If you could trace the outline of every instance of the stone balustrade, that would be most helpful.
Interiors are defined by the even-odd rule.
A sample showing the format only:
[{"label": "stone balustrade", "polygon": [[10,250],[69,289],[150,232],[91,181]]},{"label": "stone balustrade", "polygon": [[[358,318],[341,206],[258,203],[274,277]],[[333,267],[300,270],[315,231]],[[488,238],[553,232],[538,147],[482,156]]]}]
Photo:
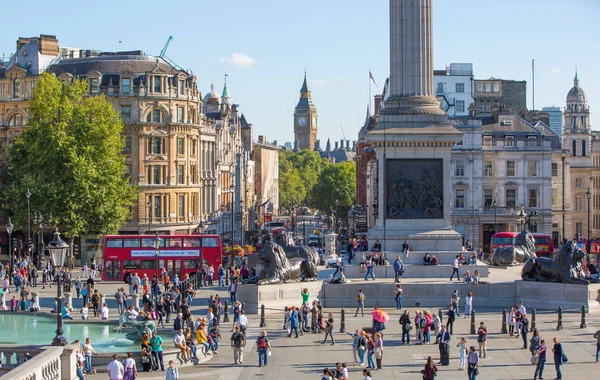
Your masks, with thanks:
[{"label": "stone balustrade", "polygon": [[48,347],[32,346],[1,345],[0,350],[4,356],[3,365],[3,371],[2,375],[13,380],[58,380],[62,378],[62,358],[64,347],[58,347],[46,346]]}]

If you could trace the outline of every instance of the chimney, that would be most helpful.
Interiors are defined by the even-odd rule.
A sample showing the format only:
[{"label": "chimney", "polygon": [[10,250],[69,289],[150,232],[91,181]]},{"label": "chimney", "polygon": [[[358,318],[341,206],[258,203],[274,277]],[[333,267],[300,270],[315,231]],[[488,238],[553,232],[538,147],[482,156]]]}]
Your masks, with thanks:
[{"label": "chimney", "polygon": [[346,150],[350,150],[350,140],[346,140]]},{"label": "chimney", "polygon": [[314,149],[315,151],[319,151],[321,150],[320,145],[320,141],[318,138],[315,142],[315,146]]},{"label": "chimney", "polygon": [[259,135],[258,138],[258,143],[263,144],[265,144],[265,136],[261,135]]},{"label": "chimney", "polygon": [[353,142],[352,149],[352,151],[355,151],[356,150],[356,146],[357,142],[355,139]]},{"label": "chimney", "polygon": [[42,55],[49,55],[54,56],[58,55],[59,51],[59,47],[58,42],[56,36],[51,35],[47,35],[41,34],[38,41],[40,46],[38,47],[39,51]]},{"label": "chimney", "polygon": [[333,150],[337,151],[338,150],[339,142],[337,141],[335,141],[335,149]]},{"label": "chimney", "polygon": [[343,149],[344,147],[344,140],[342,139],[340,139],[340,149]]},{"label": "chimney", "polygon": [[278,141],[276,140],[274,140],[273,143],[274,146],[277,146]]},{"label": "chimney", "polygon": [[380,95],[375,95],[374,98],[374,107],[373,114],[377,114],[381,104],[382,98],[382,96]]}]

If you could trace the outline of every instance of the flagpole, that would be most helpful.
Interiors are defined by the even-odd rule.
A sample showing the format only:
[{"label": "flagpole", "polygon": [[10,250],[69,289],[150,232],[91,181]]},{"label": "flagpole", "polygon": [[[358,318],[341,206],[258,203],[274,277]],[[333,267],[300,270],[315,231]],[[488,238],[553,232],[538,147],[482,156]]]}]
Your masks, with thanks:
[{"label": "flagpole", "polygon": [[371,108],[370,106],[371,102],[371,97],[372,99],[371,92],[371,72],[369,68],[368,82],[369,84],[369,94],[368,105],[368,109],[369,115],[367,116],[370,116]]}]

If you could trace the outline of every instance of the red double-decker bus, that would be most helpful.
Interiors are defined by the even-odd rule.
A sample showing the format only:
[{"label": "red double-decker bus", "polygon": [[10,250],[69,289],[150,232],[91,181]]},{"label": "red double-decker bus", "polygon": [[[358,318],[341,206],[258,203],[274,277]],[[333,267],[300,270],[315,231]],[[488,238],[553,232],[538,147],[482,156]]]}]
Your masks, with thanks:
[{"label": "red double-decker bus", "polygon": [[159,276],[163,273],[164,268],[172,279],[176,273],[180,279],[184,279],[186,274],[193,276],[199,274],[202,263],[213,266],[215,270],[214,279],[217,279],[217,269],[222,261],[222,243],[219,235],[158,235],[162,239],[158,257],[156,257],[153,243],[154,235],[105,235],[104,240],[104,257],[105,269],[102,274],[102,279],[109,281],[123,281],[128,282],[130,276],[135,272],[141,277],[145,274],[151,279],[156,273],[157,263]]},{"label": "red double-decker bus", "polygon": [[[539,257],[544,256],[552,256],[554,253],[554,245],[551,236],[547,234],[533,233],[533,236],[535,240],[536,255]],[[516,237],[519,234],[515,232],[498,232],[492,236],[490,247],[490,255],[492,255],[495,249],[499,247],[514,246]]]}]

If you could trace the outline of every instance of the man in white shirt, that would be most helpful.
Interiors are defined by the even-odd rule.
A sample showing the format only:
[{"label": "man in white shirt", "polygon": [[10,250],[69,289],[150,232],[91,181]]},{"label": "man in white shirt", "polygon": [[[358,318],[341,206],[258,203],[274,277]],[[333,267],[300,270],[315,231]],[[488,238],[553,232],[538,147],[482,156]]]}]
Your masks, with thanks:
[{"label": "man in white shirt", "polygon": [[521,300],[518,304],[518,311],[525,317],[527,316],[527,312],[525,306],[524,306],[522,301]]},{"label": "man in white shirt", "polygon": [[107,370],[110,380],[122,380],[124,376],[124,368],[120,361],[118,361],[118,356],[117,354],[113,354],[113,361],[110,362],[107,368]]},{"label": "man in white shirt", "polygon": [[183,329],[180,329],[173,339],[176,348],[180,349],[183,357],[184,362],[185,361],[189,359],[190,349],[187,347],[186,342],[185,336],[183,334]]},{"label": "man in white shirt", "polygon": [[240,314],[238,321],[238,324],[240,328],[240,332],[245,336],[246,336],[246,329],[248,324],[248,320],[246,316],[245,315],[243,309],[242,311],[241,309]]},{"label": "man in white shirt", "polygon": [[133,305],[131,305],[128,310],[127,313],[129,319],[134,320],[136,319],[139,314],[135,309]]},{"label": "man in white shirt", "polygon": [[140,285],[140,279],[137,273],[133,273],[135,274],[131,277],[131,283],[133,292],[136,294],[138,293],[139,283]]},{"label": "man in white shirt", "polygon": [[109,316],[109,310],[106,304],[107,303],[103,303],[103,305],[101,309],[101,319],[104,320],[108,320]]},{"label": "man in white shirt", "polygon": [[458,267],[459,269],[459,263],[458,258],[459,260],[459,255],[457,255],[453,263],[453,271],[450,277],[450,280],[451,282],[455,273],[458,281],[460,281],[461,280],[459,274]]}]

